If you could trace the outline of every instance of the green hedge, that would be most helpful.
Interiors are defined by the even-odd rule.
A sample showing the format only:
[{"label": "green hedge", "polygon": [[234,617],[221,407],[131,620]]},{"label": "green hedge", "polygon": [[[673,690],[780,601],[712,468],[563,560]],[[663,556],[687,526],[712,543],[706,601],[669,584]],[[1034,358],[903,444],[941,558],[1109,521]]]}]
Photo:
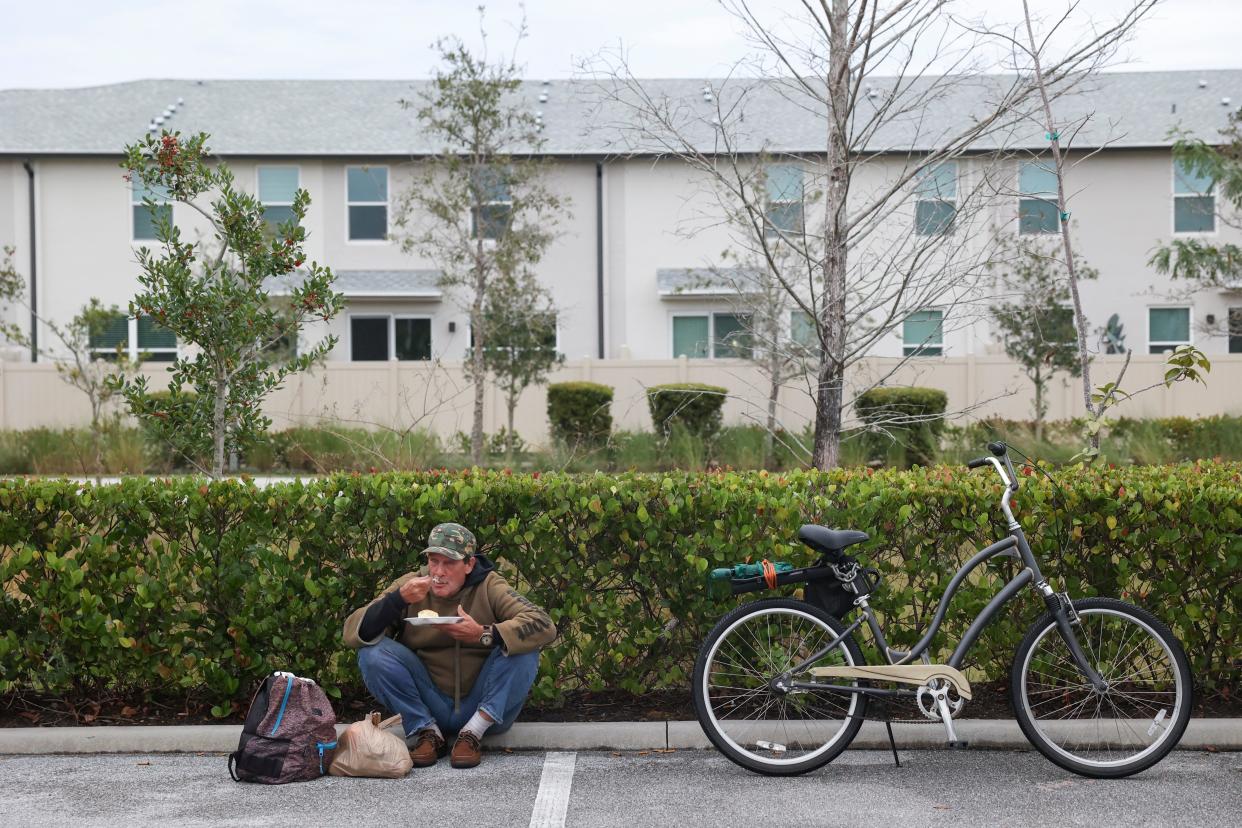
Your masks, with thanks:
[{"label": "green hedge", "polygon": [[932,463],[938,452],[940,435],[945,427],[943,417],[947,404],[947,393],[938,389],[915,387],[875,387],[859,395],[854,404],[855,410],[861,420],[874,430],[868,437],[874,454],[883,457],[894,440],[903,448],[907,462],[926,466]]},{"label": "green hedge", "polygon": [[552,437],[568,443],[585,442],[589,444],[604,443],[611,433],[612,423],[610,408],[613,398],[613,387],[587,381],[574,381],[550,384],[547,390],[547,409]]},{"label": "green hedge", "polygon": [[647,398],[655,430],[661,434],[668,434],[677,423],[683,425],[689,433],[704,439],[710,439],[719,431],[722,423],[722,409],[728,390],[723,387],[698,383],[677,383],[652,386],[647,389]]},{"label": "green hedge", "polygon": [[[736,599],[715,599],[703,588],[706,569],[750,557],[811,561],[794,537],[803,521],[867,529],[873,539],[855,549],[887,577],[874,603],[888,619],[903,605],[913,610],[894,631],[897,646],[910,643],[935,610],[935,598],[975,546],[1004,535],[995,476],[946,466],[908,471],[586,475],[512,475],[501,472],[344,475],[259,489],[248,482],[136,479],[101,488],[64,481],[2,481],[0,487],[0,691],[33,691],[75,701],[103,691],[171,693],[215,703],[220,714],[245,703],[255,680],[277,667],[315,677],[334,695],[360,688],[354,657],[339,640],[342,619],[413,565],[431,525],[451,519],[471,527],[503,573],[550,611],[563,634],[543,658],[534,698],[546,702],[567,689],[613,687],[635,692],[686,684],[699,642]],[[1138,600],[1172,625],[1184,642],[1200,685],[1218,689],[1234,683],[1242,573],[1242,464],[1201,464],[1172,467],[1066,471],[1062,475],[1075,540],[1063,554],[1055,536],[1039,533],[1052,516],[1050,485],[1028,477],[1017,506],[1053,585],[1077,595],[1116,595]],[[968,660],[974,677],[1003,677],[1020,636],[1043,604],[1027,594],[985,632]],[[1015,568],[1007,557],[990,565],[992,578],[959,592],[937,643],[943,658],[993,591]]]}]

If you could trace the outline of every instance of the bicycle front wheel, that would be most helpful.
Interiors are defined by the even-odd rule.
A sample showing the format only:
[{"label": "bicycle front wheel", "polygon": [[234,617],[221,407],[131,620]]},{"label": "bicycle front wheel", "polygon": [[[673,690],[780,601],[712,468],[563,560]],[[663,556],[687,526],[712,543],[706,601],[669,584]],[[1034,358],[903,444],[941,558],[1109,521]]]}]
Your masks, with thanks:
[{"label": "bicycle front wheel", "polygon": [[1160,761],[1179,742],[1190,718],[1192,683],[1188,662],[1182,646],[1167,627],[1146,610],[1114,599],[1097,598],[1072,601],[1080,623],[1071,626],[1087,659],[1109,686],[1104,692],[1097,691],[1080,672],[1050,612],[1035,622],[1016,652],[1011,677],[1011,698],[1017,721],[1030,742],[1055,764],[1081,775],[1102,778],[1119,778],[1140,772]]},{"label": "bicycle front wheel", "polygon": [[[811,771],[831,761],[849,745],[861,726],[867,702],[862,694],[809,689],[779,690],[772,681],[826,647],[844,628],[842,623],[815,606],[792,599],[767,599],[743,605],[725,616],[714,628],[700,650],[693,679],[693,696],[698,719],[709,739],[727,758],[749,770],[769,775],[793,775]],[[862,665],[863,657],[852,637],[846,637],[791,678],[804,682],[815,681],[808,671],[817,667]],[[831,682],[841,685],[859,684],[856,680],[844,679]]]}]

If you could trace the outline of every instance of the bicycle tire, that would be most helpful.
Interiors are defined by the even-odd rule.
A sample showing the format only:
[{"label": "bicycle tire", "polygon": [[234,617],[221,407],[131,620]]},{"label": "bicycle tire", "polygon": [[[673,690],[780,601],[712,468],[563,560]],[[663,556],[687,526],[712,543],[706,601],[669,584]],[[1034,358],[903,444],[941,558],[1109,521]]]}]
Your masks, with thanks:
[{"label": "bicycle tire", "polygon": [[[719,621],[701,646],[694,671],[692,695],[699,722],[709,740],[726,758],[751,771],[765,775],[782,776],[804,774],[830,762],[851,744],[862,723],[867,701],[864,695],[821,691],[796,691],[785,694],[763,689],[772,678],[827,644],[846,628],[840,621],[817,607],[795,599],[779,598],[756,601],[736,608]],[[813,666],[865,664],[862,654],[852,636],[847,636]],[[771,643],[771,630],[783,630],[786,624],[797,649],[783,652]],[[744,664],[753,657],[770,659],[766,668],[756,670],[757,664]],[[731,718],[729,714],[750,708],[757,717]],[[795,717],[767,720],[761,717],[769,711]],[[727,675],[737,686],[713,680]],[[758,738],[771,732],[772,740]],[[770,667],[783,660],[780,670]]]},{"label": "bicycle tire", "polygon": [[1052,612],[1045,613],[1031,627],[1016,651],[1011,671],[1011,700],[1017,721],[1028,740],[1049,760],[1068,771],[1094,778],[1123,778],[1150,768],[1166,756],[1181,739],[1190,718],[1194,688],[1187,658],[1180,643],[1167,626],[1145,609],[1115,599],[1091,598],[1071,602],[1080,619],[1073,629],[1085,654],[1110,686],[1106,692],[1096,692],[1080,674],[1056,626]]}]

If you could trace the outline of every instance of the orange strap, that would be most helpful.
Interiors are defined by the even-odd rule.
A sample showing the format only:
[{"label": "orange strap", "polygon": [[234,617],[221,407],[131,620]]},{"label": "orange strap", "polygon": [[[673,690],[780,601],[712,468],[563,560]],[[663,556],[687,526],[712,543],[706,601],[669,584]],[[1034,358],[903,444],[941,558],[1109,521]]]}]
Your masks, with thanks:
[{"label": "orange strap", "polygon": [[768,559],[763,559],[761,563],[764,579],[769,589],[776,589],[777,585],[776,578],[777,573],[774,565]]}]

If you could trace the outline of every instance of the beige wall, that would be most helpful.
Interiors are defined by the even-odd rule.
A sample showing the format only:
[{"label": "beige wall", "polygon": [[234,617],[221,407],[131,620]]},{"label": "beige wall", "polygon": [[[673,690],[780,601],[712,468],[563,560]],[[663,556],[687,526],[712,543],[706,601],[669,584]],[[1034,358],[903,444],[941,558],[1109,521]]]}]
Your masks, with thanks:
[{"label": "beige wall", "polygon": [[[389,363],[331,363],[313,373],[295,378],[271,397],[264,409],[278,430],[300,423],[308,425],[338,423],[366,428],[428,428],[446,437],[470,428],[472,393],[457,363]],[[615,428],[646,430],[652,428],[643,389],[653,384],[680,381],[706,382],[726,387],[731,393],[724,410],[726,423],[764,422],[768,389],[755,367],[742,361],[638,360],[587,360],[571,360],[552,377],[552,381],[587,379],[615,388],[612,410]],[[1003,356],[912,360],[899,367],[899,360],[877,358],[863,361],[849,377],[855,390],[898,367],[891,383],[936,387],[948,392],[950,414],[958,419],[996,415],[1019,419],[1030,419],[1030,385]],[[0,362],[0,429],[81,425],[90,421],[86,397],[60,380],[53,365]],[[1184,383],[1169,391],[1160,386],[1120,406],[1118,414],[1146,417],[1173,416],[1242,415],[1242,354],[1214,359],[1207,386]],[[525,439],[538,443],[546,439],[546,389],[529,388],[517,406],[516,429]],[[810,419],[814,408],[806,392],[790,385],[780,396],[780,424],[799,431]],[[1058,379],[1050,390],[1050,419],[1069,418],[1081,412],[1081,386],[1074,381]],[[1161,382],[1164,364],[1160,357],[1135,356],[1122,386],[1133,391]],[[486,396],[485,430],[492,433],[507,421],[503,397],[489,386]],[[1098,384],[1114,379],[1121,360],[1103,356],[1094,363]],[[164,387],[163,371],[158,366],[147,371],[153,388]]]}]

